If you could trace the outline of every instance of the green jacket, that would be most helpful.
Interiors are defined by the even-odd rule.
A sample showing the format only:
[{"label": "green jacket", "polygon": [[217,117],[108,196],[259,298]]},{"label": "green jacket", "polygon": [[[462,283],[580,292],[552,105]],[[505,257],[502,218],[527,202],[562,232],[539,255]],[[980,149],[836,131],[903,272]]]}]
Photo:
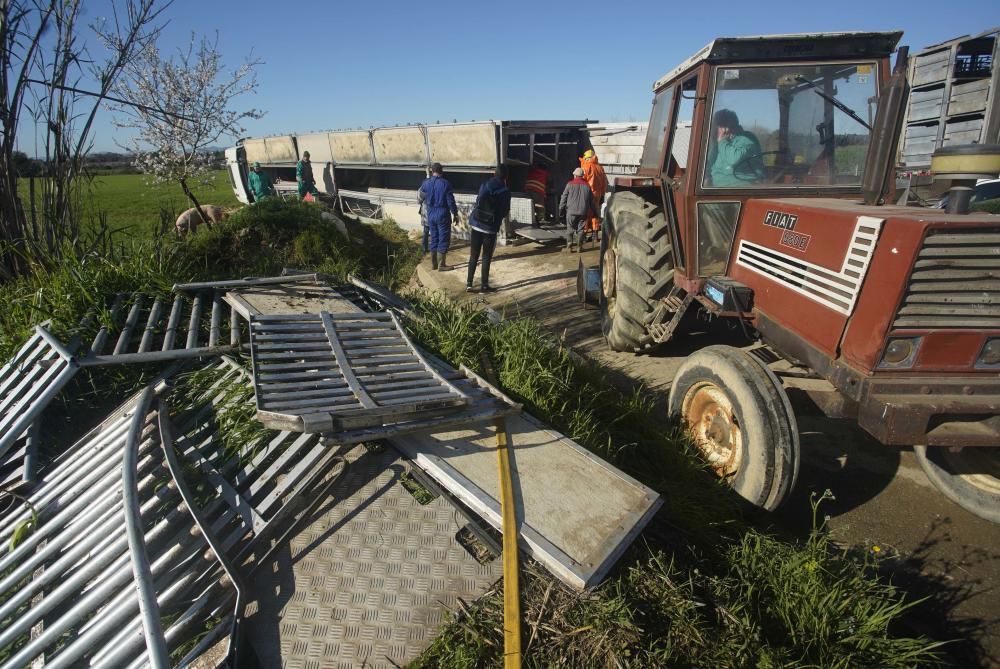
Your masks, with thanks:
[{"label": "green jacket", "polygon": [[711,181],[710,185],[716,187],[739,187],[761,181],[764,177],[764,168],[760,144],[754,135],[744,130],[732,137],[724,139],[713,146],[709,156],[709,173]]},{"label": "green jacket", "polygon": [[264,198],[275,194],[274,186],[271,179],[266,173],[251,171],[248,176],[248,183],[255,202]]},{"label": "green jacket", "polygon": [[298,182],[306,185],[307,186],[312,186],[315,182],[311,167],[311,163],[301,160],[297,162],[296,171],[296,178]]}]

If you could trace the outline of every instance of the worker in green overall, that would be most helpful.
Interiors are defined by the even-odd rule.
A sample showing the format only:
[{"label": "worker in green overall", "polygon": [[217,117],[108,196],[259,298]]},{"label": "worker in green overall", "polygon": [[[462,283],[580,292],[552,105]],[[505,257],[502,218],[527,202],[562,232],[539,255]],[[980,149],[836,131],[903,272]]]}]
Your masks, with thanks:
[{"label": "worker in green overall", "polygon": [[716,129],[715,143],[710,149],[708,158],[710,185],[716,187],[745,187],[763,180],[764,176],[763,152],[756,136],[742,128],[735,112],[727,109],[721,109],[714,114],[713,123]]},{"label": "worker in green overall", "polygon": [[261,166],[260,162],[255,161],[252,166],[252,170],[248,177],[248,184],[252,193],[254,202],[258,202],[267,197],[275,195],[275,190],[273,184],[269,175],[260,170]]},{"label": "worker in green overall", "polygon": [[307,193],[311,194],[315,196],[319,195],[318,191],[315,186],[315,181],[311,166],[309,151],[303,151],[302,158],[297,164],[296,169],[296,175],[299,199],[304,199]]}]

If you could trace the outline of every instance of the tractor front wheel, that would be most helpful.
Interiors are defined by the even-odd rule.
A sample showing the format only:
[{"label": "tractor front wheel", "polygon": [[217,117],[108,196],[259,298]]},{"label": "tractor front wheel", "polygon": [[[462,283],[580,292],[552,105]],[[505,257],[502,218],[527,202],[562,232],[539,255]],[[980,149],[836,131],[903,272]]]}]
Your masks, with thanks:
[{"label": "tractor front wheel", "polygon": [[982,447],[954,448],[918,445],[914,447],[914,451],[926,475],[933,485],[948,498],[971,513],[994,523],[1000,523],[1000,447]]},{"label": "tractor front wheel", "polygon": [[799,465],[799,435],[796,421],[784,389],[777,377],[762,363],[743,351],[729,346],[710,346],[696,352],[684,360],[673,381],[668,402],[669,415],[685,427],[694,445],[714,472],[726,481],[735,492],[757,506],[769,510],[777,509],[794,487]]},{"label": "tractor front wheel", "polygon": [[613,194],[607,205],[604,218],[600,260],[601,274],[600,301],[603,333],[610,348],[617,351],[641,352],[652,347],[653,341],[647,330],[647,326],[657,302],[668,293],[673,285],[673,254],[663,209],[633,192],[621,191]]}]

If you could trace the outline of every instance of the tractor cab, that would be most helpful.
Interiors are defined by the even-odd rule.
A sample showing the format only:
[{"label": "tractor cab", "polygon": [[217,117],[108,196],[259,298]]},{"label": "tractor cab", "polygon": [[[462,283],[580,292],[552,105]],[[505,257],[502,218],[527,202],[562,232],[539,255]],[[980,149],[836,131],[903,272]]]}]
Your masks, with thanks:
[{"label": "tractor cab", "polygon": [[[604,331],[610,345],[617,350],[641,350],[667,340],[672,333],[669,322],[679,301],[658,304],[671,293],[697,294],[704,279],[724,274],[732,251],[736,227],[749,197],[811,198],[816,196],[862,200],[868,154],[874,142],[874,123],[880,95],[890,76],[889,59],[902,33],[882,33],[834,33],[717,39],[654,83],[653,107],[640,166],[635,176],[615,179],[614,189],[618,207],[608,208],[609,230],[615,229],[615,216],[651,216],[650,222],[662,236],[643,239],[657,257],[654,270],[669,265],[673,275],[652,279],[628,266],[620,278],[615,267],[604,273],[605,304]],[[691,133],[686,145],[674,145],[674,128],[690,121]],[[883,176],[892,166],[885,162],[871,167]],[[617,308],[622,297],[640,312]],[[649,288],[631,289],[637,279]],[[610,248],[611,259],[617,261],[618,249]],[[790,225],[779,216],[773,225]]]}]

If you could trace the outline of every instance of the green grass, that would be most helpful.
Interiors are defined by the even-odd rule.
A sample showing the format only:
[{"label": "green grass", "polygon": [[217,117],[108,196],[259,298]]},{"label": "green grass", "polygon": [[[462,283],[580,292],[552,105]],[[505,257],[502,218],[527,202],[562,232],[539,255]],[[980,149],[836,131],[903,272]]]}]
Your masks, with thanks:
[{"label": "green grass", "polygon": [[[665,505],[604,584],[592,591],[575,593],[529,563],[522,580],[523,641],[525,664],[530,667],[914,667],[934,662],[933,643],[897,633],[893,626],[911,605],[900,590],[878,579],[871,556],[857,557],[834,548],[820,522],[805,542],[773,535],[761,529],[755,516],[746,516],[732,492],[709,475],[686,440],[660,418],[647,393],[623,393],[608,383],[597,366],[572,360],[567,351],[530,319],[507,320],[494,327],[482,311],[438,297],[415,297],[421,317],[408,322],[415,339],[453,362],[480,368],[480,353],[488,355],[504,389],[524,402],[529,411],[659,492]],[[478,667],[503,665],[503,599],[499,589],[480,599],[468,614],[456,617],[412,667]]]},{"label": "green grass", "polygon": [[[141,238],[152,238],[160,226],[160,211],[164,209],[170,216],[170,232],[177,215],[192,206],[177,183],[151,184],[145,175],[122,174],[96,176],[90,180],[81,180],[80,187],[85,190],[84,205],[81,213],[84,226],[97,227],[102,216],[106,216],[107,225],[112,229],[125,231],[131,236]],[[200,203],[229,207],[241,206],[233,192],[228,175],[224,170],[218,170],[209,175],[209,185],[195,184],[192,189]],[[23,202],[28,206],[29,185],[27,179],[20,179],[19,186]],[[40,185],[36,179],[36,200],[40,201]]]}]

